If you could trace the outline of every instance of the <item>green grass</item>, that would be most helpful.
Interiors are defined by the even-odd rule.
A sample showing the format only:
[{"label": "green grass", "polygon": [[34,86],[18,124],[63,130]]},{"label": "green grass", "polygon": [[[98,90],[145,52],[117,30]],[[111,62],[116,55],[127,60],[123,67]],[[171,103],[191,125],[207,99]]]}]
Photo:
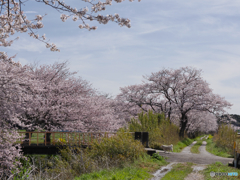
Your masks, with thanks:
[{"label": "green grass", "polygon": [[186,138],[180,141],[175,145],[174,144],[173,151],[174,152],[181,152],[183,149],[191,144],[193,144],[191,143],[195,140],[192,139]]},{"label": "green grass", "polygon": [[194,141],[197,141],[202,140],[200,139],[206,135],[201,135],[199,136],[195,138],[194,137]]},{"label": "green grass", "polygon": [[217,156],[219,156],[228,158],[232,158],[233,156],[229,154],[229,152],[227,150],[216,146],[216,145],[215,141],[214,143],[212,139],[209,139],[205,141],[207,142],[206,149],[207,151]]},{"label": "green grass", "polygon": [[202,140],[199,140],[199,142],[198,140],[196,144],[193,144],[195,145],[191,147],[190,151],[193,153],[199,154],[200,153],[199,148],[202,144]]},{"label": "green grass", "polygon": [[235,176],[216,176],[212,178],[210,175],[210,172],[226,172],[224,173],[233,172],[237,172],[239,176],[238,177],[239,180],[240,176],[240,170],[232,167],[230,167],[226,165],[224,165],[220,162],[215,162],[215,163],[208,165],[208,167],[201,172],[199,173],[201,173],[206,177],[203,179],[208,180],[213,180],[211,179],[218,180],[224,180],[233,179],[237,179],[237,177]]},{"label": "green grass", "polygon": [[194,164],[192,163],[186,162],[188,163],[182,163],[174,164],[172,170],[165,175],[161,180],[184,180],[184,179],[188,174],[192,172],[192,168],[190,167]]},{"label": "green grass", "polygon": [[126,168],[120,169],[103,170],[98,172],[94,172],[89,174],[85,174],[81,176],[74,179],[75,180],[91,180],[89,179],[95,180],[93,179],[100,180],[138,180],[146,180],[152,177],[154,177],[145,171],[147,170],[131,167],[132,168],[126,167]]},{"label": "green grass", "polygon": [[134,163],[129,164],[129,163],[124,165],[124,168],[117,168],[105,169],[97,172],[93,172],[88,174],[84,174],[79,177],[75,177],[75,180],[87,180],[91,179],[106,180],[141,180],[148,179],[154,176],[151,174],[161,168],[160,167],[168,164],[165,159],[157,154],[154,154],[151,158],[150,156],[146,154],[146,155],[134,161]]},{"label": "green grass", "polygon": [[[240,169],[238,169],[224,165],[220,162],[216,162],[214,163],[206,166],[208,167],[204,170],[197,172],[204,175],[204,180],[222,180],[235,179],[240,178]],[[173,165],[173,166],[172,170],[165,175],[161,180],[185,180],[183,179],[189,175],[192,171],[192,170],[191,166],[196,165],[193,163],[180,163]],[[212,177],[210,176],[210,172],[222,172],[226,173],[231,172],[237,172],[239,176],[238,177],[234,176],[218,176]]]}]

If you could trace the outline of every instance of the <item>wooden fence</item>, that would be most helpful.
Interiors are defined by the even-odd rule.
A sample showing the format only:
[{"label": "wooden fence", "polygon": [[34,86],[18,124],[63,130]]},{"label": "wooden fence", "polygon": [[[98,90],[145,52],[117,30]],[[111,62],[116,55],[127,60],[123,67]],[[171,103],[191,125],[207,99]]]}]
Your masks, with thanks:
[{"label": "wooden fence", "polygon": [[[68,146],[79,147],[84,148],[88,147],[91,148],[91,143],[95,140],[102,141],[100,140],[104,137],[108,138],[116,135],[118,133],[114,132],[86,132],[88,133],[80,132],[20,132],[18,133],[23,134],[26,136],[22,136],[16,143],[20,143],[21,145],[21,151],[25,154],[55,154],[59,153],[59,150]],[[133,136],[135,140],[137,140],[141,141],[144,146],[144,147],[148,147],[148,132],[130,132]],[[147,149],[147,153],[151,155],[155,152],[148,150]]]},{"label": "wooden fence", "polygon": [[[19,132],[17,133],[22,134],[26,135],[24,136],[16,142],[18,143],[26,145],[37,145],[35,146],[44,145],[44,146],[51,145],[70,145],[68,144],[75,145],[88,145],[93,142],[94,139],[101,140],[101,138],[106,137],[110,137],[116,135],[116,132]],[[135,132],[131,132],[131,134],[133,133]],[[27,134],[27,139],[26,137]]]}]

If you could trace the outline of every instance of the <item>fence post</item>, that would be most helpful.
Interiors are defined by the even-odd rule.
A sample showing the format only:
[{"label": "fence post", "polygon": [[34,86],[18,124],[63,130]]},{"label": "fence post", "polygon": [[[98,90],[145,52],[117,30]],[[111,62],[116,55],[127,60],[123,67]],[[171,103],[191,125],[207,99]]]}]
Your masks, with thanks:
[{"label": "fence post", "polygon": [[149,136],[148,132],[142,132],[142,143],[145,148],[149,148]]},{"label": "fence post", "polygon": [[46,145],[47,136],[46,138],[46,132],[44,133],[45,135],[45,147]]},{"label": "fence post", "polygon": [[55,145],[55,132],[53,132],[53,145]]},{"label": "fence post", "polygon": [[31,133],[29,131],[29,147],[31,144]]},{"label": "fence post", "polygon": [[148,148],[149,146],[148,147],[149,137],[148,132],[135,132],[135,140],[140,140],[144,147]]},{"label": "fence post", "polygon": [[140,140],[141,142],[142,137],[142,133],[140,132],[135,132],[135,140]]}]

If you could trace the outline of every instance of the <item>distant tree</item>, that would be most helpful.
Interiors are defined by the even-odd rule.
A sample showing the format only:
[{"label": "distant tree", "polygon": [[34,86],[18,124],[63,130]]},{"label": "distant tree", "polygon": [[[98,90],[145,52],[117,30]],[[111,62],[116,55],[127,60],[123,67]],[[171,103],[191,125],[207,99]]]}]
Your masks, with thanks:
[{"label": "distant tree", "polygon": [[240,115],[234,114],[230,114],[230,116],[238,122],[240,123]]},{"label": "distant tree", "polygon": [[216,132],[218,127],[217,119],[215,115],[211,113],[203,111],[192,111],[188,116],[188,122],[186,130],[189,133],[187,134],[191,133],[193,134],[198,132],[205,133]]},{"label": "distant tree", "polygon": [[225,108],[233,106],[223,98],[218,95],[212,93],[212,89],[210,89],[208,83],[202,79],[201,75],[201,71],[190,67],[183,67],[175,70],[171,69],[164,69],[160,71],[144,77],[145,79],[144,83],[140,85],[134,85],[121,88],[121,92],[117,98],[131,106],[135,105],[145,111],[150,108],[155,112],[164,112],[170,120],[172,115],[178,115],[180,120],[179,122],[180,128],[179,136],[183,137],[189,121],[189,115],[191,111],[209,112],[219,116],[225,112]]}]

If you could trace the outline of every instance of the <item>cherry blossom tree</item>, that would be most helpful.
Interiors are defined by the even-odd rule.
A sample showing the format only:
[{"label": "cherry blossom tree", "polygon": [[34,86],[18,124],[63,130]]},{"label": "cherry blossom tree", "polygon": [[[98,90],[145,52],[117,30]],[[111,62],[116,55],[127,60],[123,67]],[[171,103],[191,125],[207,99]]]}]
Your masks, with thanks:
[{"label": "cherry blossom tree", "polygon": [[[22,67],[21,64],[13,62],[6,54],[1,53],[0,68],[0,134],[1,132],[0,141],[0,173],[9,174],[12,169],[17,168],[20,164],[15,162],[15,159],[23,156],[20,153],[20,146],[17,150],[17,145],[12,145],[20,137],[13,126],[17,126],[27,130],[43,129],[48,131],[60,129],[87,131],[115,131],[126,122],[118,116],[115,110],[112,106],[114,100],[105,97],[92,88],[90,84],[81,78],[77,78],[72,75],[76,74],[71,72],[66,68],[66,63],[56,63],[52,65],[44,65],[39,67],[27,66]],[[50,142],[50,133],[47,137],[47,142]]]},{"label": "cherry blossom tree", "polygon": [[[35,31],[44,27],[42,21],[45,15],[37,15],[33,20],[29,20],[23,10],[25,5],[29,1],[15,0],[1,0],[0,3],[1,10],[0,11],[0,46],[11,46],[14,40],[6,40],[17,32],[25,33],[23,32],[29,32],[28,34],[32,37],[45,43],[47,48],[50,48],[51,51],[60,51],[54,43],[50,44],[46,39],[45,34],[41,35],[37,34]],[[88,30],[95,30],[98,28],[95,26],[91,26],[86,23],[86,21],[96,21],[102,24],[106,24],[110,21],[116,22],[121,26],[127,26],[129,29],[131,26],[129,18],[121,18],[118,14],[105,16],[100,14],[94,15],[99,12],[106,10],[106,7],[112,5],[113,0],[107,0],[104,2],[100,1],[96,2],[93,0],[81,0],[89,6],[78,8],[70,5],[61,0],[35,0],[36,4],[38,3],[42,3],[48,6],[61,13],[60,19],[64,22],[71,17],[73,21],[80,21],[79,28],[82,29],[84,28]],[[115,2],[120,3],[125,0],[114,0]],[[135,0],[130,0],[128,1],[132,2]]]},{"label": "cherry blossom tree", "polygon": [[139,85],[134,85],[122,88],[121,87],[121,92],[118,96],[117,99],[129,104],[129,106],[134,105],[140,108],[145,111],[150,108],[155,112],[164,112],[170,120],[172,115],[176,116],[177,114],[179,117],[180,132],[179,134],[182,138],[189,122],[189,114],[193,111],[208,112],[213,114],[219,117],[219,116],[225,112],[225,108],[229,108],[233,105],[228,102],[222,97],[216,94],[213,94],[212,89],[209,88],[209,84],[201,78],[201,71],[191,67],[183,67],[175,70],[171,69],[163,69],[160,71],[144,77],[145,80],[143,84]]},{"label": "cherry blossom tree", "polygon": [[208,112],[200,111],[191,111],[191,113],[189,113],[188,118],[189,118],[186,130],[189,133],[187,134],[191,133],[193,134],[196,132],[201,132],[205,133],[216,132],[218,127],[217,118],[214,114]]},{"label": "cherry blossom tree", "polygon": [[[27,100],[26,97],[21,105],[23,111],[17,115],[18,119],[23,125],[23,129],[26,129],[27,131],[42,130],[50,131],[62,129],[73,131],[77,130],[82,132],[97,131],[115,131],[122,126],[125,122],[123,118],[117,116],[117,114],[112,105],[114,100],[105,97],[92,88],[88,82],[79,77],[74,77],[75,72],[70,72],[67,68],[66,63],[56,63],[52,65],[43,65],[39,67],[29,66],[26,73],[31,74],[31,79],[37,82],[37,85],[32,89],[25,92],[24,95],[29,98]],[[50,133],[48,133],[46,138],[48,143],[50,141]],[[26,143],[29,135],[26,132]]]},{"label": "cherry blossom tree", "polygon": [[22,96],[26,88],[31,88],[31,81],[26,81],[28,78],[25,72],[25,67],[21,67],[20,63],[14,63],[6,54],[2,53],[0,55],[0,179],[9,178],[13,177],[11,171],[15,169],[16,174],[20,165],[21,165],[19,161],[15,161],[17,157],[19,159],[23,157],[20,152],[21,150],[19,144],[13,145],[21,136],[17,133],[16,129],[11,125],[15,124],[23,126],[21,121],[17,117],[19,113],[23,112],[21,105],[23,102]]},{"label": "cherry blossom tree", "polygon": [[117,119],[114,116],[114,109],[111,110],[111,100],[101,95],[95,90],[91,86],[88,82],[79,77],[77,78],[73,76],[75,72],[71,73],[66,67],[66,63],[56,63],[53,65],[44,65],[38,68],[32,68],[32,74],[34,74],[34,79],[39,82],[38,89],[30,94],[34,98],[27,103],[25,103],[25,112],[19,117],[24,124],[28,125],[26,130],[43,129],[49,131],[56,129],[60,129],[64,128],[70,130],[79,130],[84,131],[109,129],[109,127],[112,123],[113,119]]}]

